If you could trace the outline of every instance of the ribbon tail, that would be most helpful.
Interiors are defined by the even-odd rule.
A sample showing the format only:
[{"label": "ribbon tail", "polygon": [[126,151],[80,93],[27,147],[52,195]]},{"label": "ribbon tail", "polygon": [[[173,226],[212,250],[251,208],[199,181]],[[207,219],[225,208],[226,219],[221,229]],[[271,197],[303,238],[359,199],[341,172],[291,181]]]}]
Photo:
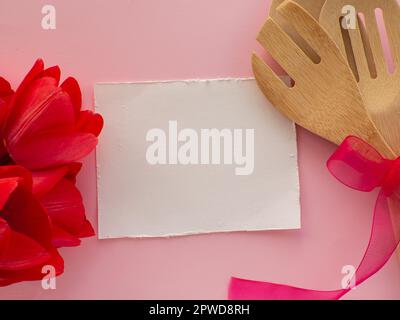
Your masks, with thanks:
[{"label": "ribbon tail", "polygon": [[[393,254],[399,242],[396,230],[400,230],[400,202],[399,197],[394,194],[388,198],[382,189],[377,199],[375,207],[371,232],[369,242],[364,255],[357,269],[352,282],[357,286],[366,280],[381,269]],[[337,300],[351,290],[349,288],[332,291],[323,291],[300,288],[284,285],[265,282],[254,281],[236,278],[232,278],[230,284],[228,297],[232,300],[333,300]]]},{"label": "ribbon tail", "polygon": [[230,283],[228,297],[229,300],[334,300],[338,299],[349,290],[327,291],[319,291],[279,284],[241,279],[232,277]]}]

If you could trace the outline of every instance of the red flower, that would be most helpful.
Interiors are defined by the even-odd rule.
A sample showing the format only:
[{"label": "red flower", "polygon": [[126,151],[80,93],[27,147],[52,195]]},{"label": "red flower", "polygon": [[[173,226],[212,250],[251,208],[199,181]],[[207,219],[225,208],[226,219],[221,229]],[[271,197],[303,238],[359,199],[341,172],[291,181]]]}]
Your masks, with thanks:
[{"label": "red flower", "polygon": [[44,208],[32,193],[32,179],[29,171],[21,167],[15,166],[0,166],[0,286],[6,285],[20,281],[41,279],[44,275],[41,273],[43,265],[52,265],[55,269],[57,275],[63,272],[63,260],[54,247],[51,242],[52,236],[51,223]]},{"label": "red flower", "polygon": [[81,111],[81,92],[77,81],[73,78],[67,78],[59,87],[60,71],[58,66],[45,69],[43,61],[38,59],[17,90],[10,103],[3,133],[6,149],[14,162],[31,170],[39,170],[51,168],[71,163],[81,159],[93,150],[97,143],[97,137],[102,129],[103,123],[101,116],[90,111]]},{"label": "red flower", "polygon": [[57,274],[63,273],[63,261],[56,248],[66,246],[75,246],[80,244],[80,238],[94,235],[94,230],[86,217],[81,195],[75,184],[75,178],[82,165],[76,162],[93,150],[97,143],[97,138],[103,126],[103,120],[101,116],[90,111],[81,111],[81,91],[75,78],[67,78],[59,87],[60,71],[58,66],[44,69],[43,61],[39,59],[14,93],[6,80],[0,77],[0,238],[0,286],[20,281],[40,279],[44,276],[41,271],[44,265],[54,265]]},{"label": "red flower", "polygon": [[4,95],[4,112],[3,139],[5,143],[3,148],[13,163],[23,166],[32,172],[34,184],[34,193],[47,211],[52,223],[53,243],[56,247],[67,246],[75,246],[80,244],[80,238],[94,235],[94,231],[87,219],[79,190],[75,186],[75,176],[79,172],[81,165],[75,162],[83,157],[93,150],[97,143],[97,138],[103,126],[103,120],[101,116],[90,111],[81,111],[81,92],[77,81],[73,78],[67,78],[59,87],[60,71],[58,66],[44,69],[43,61],[38,59],[13,96],[9,84],[0,82],[0,100]]},{"label": "red flower", "polygon": [[75,184],[75,178],[81,167],[80,163],[75,163],[70,165],[44,171],[33,172],[33,191],[46,210],[52,222],[53,237],[52,240],[53,245],[57,247],[76,246],[80,244],[79,238],[92,236],[95,234],[93,229],[86,217],[81,195]]}]

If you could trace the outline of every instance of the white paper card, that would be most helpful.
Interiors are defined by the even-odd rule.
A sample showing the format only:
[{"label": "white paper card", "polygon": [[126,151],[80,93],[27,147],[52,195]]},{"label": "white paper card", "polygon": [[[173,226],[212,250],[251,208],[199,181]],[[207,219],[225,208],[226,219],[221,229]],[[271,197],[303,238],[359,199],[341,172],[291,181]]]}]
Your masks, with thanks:
[{"label": "white paper card", "polygon": [[98,169],[99,238],[174,236],[215,232],[293,229],[300,227],[300,215],[295,126],[275,110],[261,93],[253,79],[227,79],[223,80],[204,80],[145,83],[121,83],[99,84],[95,86],[95,102],[97,110],[106,120],[97,153]]}]

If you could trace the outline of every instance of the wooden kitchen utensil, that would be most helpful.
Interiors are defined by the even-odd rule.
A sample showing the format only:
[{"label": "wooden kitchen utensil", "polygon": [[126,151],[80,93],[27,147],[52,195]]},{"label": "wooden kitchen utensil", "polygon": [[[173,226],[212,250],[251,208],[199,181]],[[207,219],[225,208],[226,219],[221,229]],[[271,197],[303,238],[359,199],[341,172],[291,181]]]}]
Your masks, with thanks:
[{"label": "wooden kitchen utensil", "polygon": [[[400,24],[400,8],[396,0],[336,0],[326,2],[320,14],[320,22],[325,28],[347,58],[356,78],[366,107],[374,124],[391,149],[400,156]],[[378,27],[377,19],[378,9],[382,13],[395,69],[393,73],[389,72],[381,40],[385,40],[383,29]],[[349,18],[355,19],[356,29],[346,29],[341,26],[342,7],[352,5],[357,15]]]},{"label": "wooden kitchen utensil", "polygon": [[[299,4],[299,5],[309,13],[316,19],[318,20],[320,15],[321,10],[326,1],[327,0],[295,0],[293,1]],[[273,0],[270,9],[270,16],[274,18],[278,17],[276,10],[285,0]]]},{"label": "wooden kitchen utensil", "polygon": [[[273,0],[271,5],[269,14],[282,28],[295,42],[310,58],[315,62],[319,62],[319,56],[312,49],[302,37],[291,27],[290,23],[287,23],[285,19],[278,14],[276,9],[286,0]],[[293,0],[297,3],[317,20],[318,20],[322,8],[326,0]]]},{"label": "wooden kitchen utensil", "polygon": [[252,58],[253,70],[257,81],[261,89],[274,106],[289,118],[301,126],[337,144],[341,143],[348,135],[355,135],[374,145],[384,156],[393,157],[393,153],[375,129],[366,111],[355,79],[345,58],[333,41],[317,21],[298,4],[292,1],[287,1],[278,7],[277,11],[313,49],[320,59],[318,63],[312,61],[310,57],[296,45],[292,39],[275,21],[273,17],[269,17],[258,36],[258,40],[261,44],[283,68],[295,82],[294,87],[288,87],[261,58],[254,54]]}]

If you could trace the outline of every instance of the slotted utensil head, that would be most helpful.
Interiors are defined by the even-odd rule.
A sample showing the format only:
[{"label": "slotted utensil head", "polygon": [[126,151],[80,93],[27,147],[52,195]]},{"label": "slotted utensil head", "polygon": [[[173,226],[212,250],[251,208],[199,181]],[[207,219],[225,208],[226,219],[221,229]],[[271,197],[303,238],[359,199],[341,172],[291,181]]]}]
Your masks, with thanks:
[{"label": "slotted utensil head", "polygon": [[[285,0],[273,0],[271,5],[269,14],[282,28],[295,42],[313,61],[318,62],[320,57],[312,50],[307,43],[294,29],[279,13],[278,15],[277,9]],[[318,20],[322,8],[326,0],[293,0],[309,13],[317,20]]]},{"label": "slotted utensil head", "polygon": [[[320,14],[320,22],[331,36],[347,59],[357,81],[366,107],[374,124],[391,149],[400,156],[400,8],[396,0],[336,0],[326,2]],[[385,56],[385,48],[389,48]]]},{"label": "slotted utensil head", "polygon": [[[295,0],[293,1],[299,4],[299,5],[309,13],[316,19],[318,20],[323,6],[325,4],[326,0]],[[276,14],[276,9],[284,2],[287,0],[273,0],[270,9],[270,16],[274,18],[279,18],[277,12]]]},{"label": "slotted utensil head", "polygon": [[270,55],[275,59],[294,81],[294,87],[288,87],[259,56],[253,54],[252,60],[253,70],[256,79],[262,91],[275,107],[294,122],[316,134],[339,145],[348,135],[355,135],[367,141],[373,145],[383,154],[389,157],[394,156],[372,124],[366,111],[355,79],[352,72],[340,50],[326,32],[312,16],[298,4],[292,1],[286,1],[277,8],[277,13],[281,15],[311,47],[320,58],[318,62],[313,61],[292,39],[283,29],[273,17],[268,18],[261,30],[257,39]]}]

